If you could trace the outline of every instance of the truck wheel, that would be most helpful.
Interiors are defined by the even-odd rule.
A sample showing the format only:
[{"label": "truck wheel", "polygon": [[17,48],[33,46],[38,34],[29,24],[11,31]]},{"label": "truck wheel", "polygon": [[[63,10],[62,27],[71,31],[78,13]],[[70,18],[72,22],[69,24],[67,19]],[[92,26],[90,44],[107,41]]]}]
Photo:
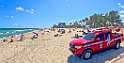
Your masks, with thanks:
[{"label": "truck wheel", "polygon": [[115,47],[115,49],[119,49],[120,47],[120,41],[117,41]]},{"label": "truck wheel", "polygon": [[92,51],[90,50],[85,50],[81,57],[82,58],[85,60],[87,60],[91,58],[92,56]]}]

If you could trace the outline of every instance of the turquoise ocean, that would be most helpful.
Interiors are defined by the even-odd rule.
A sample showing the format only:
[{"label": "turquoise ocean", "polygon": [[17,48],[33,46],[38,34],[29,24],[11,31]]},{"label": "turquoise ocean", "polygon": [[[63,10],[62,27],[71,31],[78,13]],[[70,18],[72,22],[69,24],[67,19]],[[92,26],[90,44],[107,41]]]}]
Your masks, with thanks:
[{"label": "turquoise ocean", "polygon": [[39,30],[36,28],[0,28],[0,38],[8,37],[11,36],[15,35],[22,34],[29,32],[32,32],[34,30]]}]

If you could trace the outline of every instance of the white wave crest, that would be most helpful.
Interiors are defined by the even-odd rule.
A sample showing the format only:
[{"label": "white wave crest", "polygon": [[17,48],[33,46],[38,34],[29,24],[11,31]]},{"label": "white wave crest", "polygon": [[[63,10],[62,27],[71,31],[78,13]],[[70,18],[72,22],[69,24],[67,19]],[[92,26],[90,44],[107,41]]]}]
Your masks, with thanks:
[{"label": "white wave crest", "polygon": [[15,30],[18,32],[25,31],[23,30]]},{"label": "white wave crest", "polygon": [[7,32],[5,33],[9,33],[11,32]]},{"label": "white wave crest", "polygon": [[5,33],[0,33],[0,34],[4,34]]}]

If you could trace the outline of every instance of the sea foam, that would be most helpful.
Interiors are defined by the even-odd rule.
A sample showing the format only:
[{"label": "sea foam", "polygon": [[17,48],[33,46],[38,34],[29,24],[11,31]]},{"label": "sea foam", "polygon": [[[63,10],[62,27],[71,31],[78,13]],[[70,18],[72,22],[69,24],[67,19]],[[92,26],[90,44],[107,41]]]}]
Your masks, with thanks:
[{"label": "sea foam", "polygon": [[4,34],[5,33],[0,33],[0,34]]}]

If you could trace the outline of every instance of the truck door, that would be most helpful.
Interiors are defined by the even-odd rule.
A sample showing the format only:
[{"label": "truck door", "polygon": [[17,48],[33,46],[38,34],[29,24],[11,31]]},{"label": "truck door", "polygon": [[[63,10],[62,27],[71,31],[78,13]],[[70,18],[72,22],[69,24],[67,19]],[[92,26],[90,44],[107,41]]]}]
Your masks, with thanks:
[{"label": "truck door", "polygon": [[[105,48],[104,44],[105,45],[104,41],[105,43],[104,34],[100,34],[98,35],[97,35],[96,39],[97,46],[99,50],[101,50]],[[97,40],[98,39],[99,37],[99,40]]]},{"label": "truck door", "polygon": [[106,44],[105,44],[108,48],[111,44],[112,46],[111,37],[112,36],[110,32],[106,32],[108,33],[105,33],[106,40],[105,41]]}]

